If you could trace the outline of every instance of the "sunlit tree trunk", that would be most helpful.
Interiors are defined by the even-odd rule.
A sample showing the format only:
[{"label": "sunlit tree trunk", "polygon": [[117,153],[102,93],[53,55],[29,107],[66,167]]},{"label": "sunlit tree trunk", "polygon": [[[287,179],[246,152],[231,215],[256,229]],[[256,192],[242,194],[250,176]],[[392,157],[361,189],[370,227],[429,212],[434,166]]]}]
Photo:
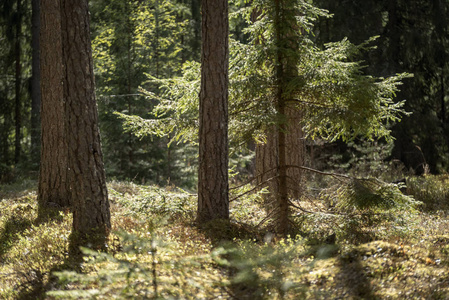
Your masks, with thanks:
[{"label": "sunlit tree trunk", "polygon": [[65,103],[63,91],[64,83],[64,78],[61,23],[60,4],[60,0],[46,0],[41,2],[40,19],[42,26],[42,30],[40,36],[41,58],[41,92],[42,96],[41,107],[42,130],[41,131],[41,155],[39,179],[38,194],[38,198],[40,213],[44,211],[47,205],[62,207],[66,207],[70,205],[70,196],[67,182],[68,162],[68,154],[65,127]]},{"label": "sunlit tree trunk", "polygon": [[228,57],[228,2],[224,0],[202,0],[202,42],[200,107],[199,120],[199,164],[198,187],[198,214],[197,218],[200,224],[215,219],[229,219],[228,178]]},{"label": "sunlit tree trunk", "polygon": [[90,243],[100,248],[111,227],[109,206],[98,124],[98,115],[96,102],[92,55],[90,36],[88,2],[87,0],[74,0],[72,1],[63,1],[61,9],[63,56],[63,60],[65,64],[64,97],[66,104],[66,133],[68,144],[68,165],[70,169],[69,176],[70,189],[73,208],[73,233],[79,238],[78,244]]}]

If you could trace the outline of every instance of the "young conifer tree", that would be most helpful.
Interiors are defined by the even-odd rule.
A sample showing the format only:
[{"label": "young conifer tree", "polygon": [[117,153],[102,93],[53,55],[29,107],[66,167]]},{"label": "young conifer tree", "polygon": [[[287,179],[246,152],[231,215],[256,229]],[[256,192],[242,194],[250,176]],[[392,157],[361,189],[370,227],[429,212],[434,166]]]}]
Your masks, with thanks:
[{"label": "young conifer tree", "polygon": [[[259,143],[256,149],[256,175],[260,185],[268,186],[273,204],[278,232],[285,234],[289,231],[290,202],[292,197],[300,198],[301,194],[301,170],[303,163],[304,133],[312,137],[317,136],[329,139],[348,138],[360,135],[372,136],[388,136],[387,122],[397,120],[403,103],[393,103],[392,99],[397,85],[405,74],[385,79],[377,79],[362,75],[360,62],[354,60],[365,45],[355,46],[345,40],[338,43],[330,44],[323,50],[316,47],[310,38],[314,20],[319,16],[328,17],[327,12],[312,6],[305,1],[285,0],[253,1],[252,12],[244,8],[243,14],[250,24],[248,30],[252,39],[249,45],[236,44],[236,51],[231,64],[238,66],[244,65],[245,73],[234,81],[234,91],[231,103],[231,110],[241,111],[245,110],[245,114],[236,114],[238,122],[230,122],[237,126],[230,130],[244,135],[245,131],[253,130],[246,135],[253,135]],[[249,116],[260,116],[266,114],[263,122]],[[254,100],[251,108],[245,108],[250,99]],[[259,12],[254,19],[254,11]],[[249,58],[242,63],[244,57]]]}]

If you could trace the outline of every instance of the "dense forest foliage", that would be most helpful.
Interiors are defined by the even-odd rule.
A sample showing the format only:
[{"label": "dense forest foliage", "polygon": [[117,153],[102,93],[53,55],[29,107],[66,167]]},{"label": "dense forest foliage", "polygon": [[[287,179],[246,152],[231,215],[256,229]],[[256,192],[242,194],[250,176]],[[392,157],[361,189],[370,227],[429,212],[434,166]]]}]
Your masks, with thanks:
[{"label": "dense forest foliage", "polygon": [[0,299],[48,298],[141,299],[310,299],[442,298],[449,296],[447,216],[449,196],[447,170],[449,166],[448,81],[449,0],[386,0],[267,0],[239,1],[213,0],[78,0],[74,1],[4,0],[0,1],[0,223]]},{"label": "dense forest foliage", "polygon": [[[167,1],[152,2],[118,1],[91,1],[92,36],[98,103],[106,169],[109,178],[126,179],[164,184],[171,182],[195,189],[196,160],[195,149],[184,143],[169,143],[175,135],[137,137],[131,133],[123,133],[123,121],[113,112],[118,112],[147,118],[166,91],[160,81],[182,75],[186,67],[200,58],[200,4],[196,1],[185,2]],[[446,108],[447,56],[447,26],[444,22],[448,4],[444,1],[429,2],[387,1],[345,1],[344,5],[331,1],[317,1],[316,5],[328,9],[332,16],[318,19],[309,37],[317,47],[346,38],[357,45],[374,36],[380,36],[368,46],[375,47],[352,59],[360,60],[365,74],[385,77],[404,72],[413,73],[413,78],[405,79],[394,101],[407,100],[404,108],[411,115],[403,116],[402,122],[389,126],[395,139],[393,147],[382,159],[402,162],[406,172],[420,174],[424,172],[441,173],[447,169],[447,113]],[[30,1],[2,1],[1,94],[1,178],[5,183],[20,175],[34,174],[38,167],[39,131],[38,127],[39,89],[34,82],[38,76],[32,62],[38,58],[32,42],[37,26],[31,23],[33,12]],[[377,150],[391,147],[382,142],[375,144],[361,140],[351,144],[337,140],[332,143],[307,140],[308,156],[313,149],[313,167],[329,170],[338,166],[354,165],[353,161],[367,156],[358,148]],[[245,44],[251,39],[244,16],[235,13],[244,4],[231,4],[230,37]],[[147,91],[152,97],[145,97]]]}]

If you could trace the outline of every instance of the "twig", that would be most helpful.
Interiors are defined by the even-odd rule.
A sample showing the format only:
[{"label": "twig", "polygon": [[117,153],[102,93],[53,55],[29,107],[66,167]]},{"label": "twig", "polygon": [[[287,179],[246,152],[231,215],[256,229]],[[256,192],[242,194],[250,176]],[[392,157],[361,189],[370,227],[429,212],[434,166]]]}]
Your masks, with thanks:
[{"label": "twig", "polygon": [[267,182],[272,180],[278,177],[276,176],[275,176],[268,179],[263,182],[256,185],[256,186],[249,190],[229,200],[229,202],[232,202],[245,195],[257,189],[262,185],[266,184]]},{"label": "twig", "polygon": [[275,209],[274,209],[270,211],[265,218],[256,225],[256,229],[257,228],[271,218],[274,213],[275,213]]},{"label": "twig", "polygon": [[254,177],[244,183],[240,185],[236,186],[230,188],[229,190],[232,190],[237,189],[246,185],[257,179],[257,177]]},{"label": "twig", "polygon": [[354,178],[347,175],[335,173],[321,171],[307,167],[303,166],[289,165],[287,165],[283,167],[290,168],[296,168],[319,174],[321,175],[330,176],[338,178],[339,177],[347,179],[352,179]]},{"label": "twig", "polygon": [[[342,174],[327,172],[321,171],[307,167],[303,166],[290,165],[286,165],[285,168],[296,168],[304,170],[322,175],[326,176],[330,176],[338,178],[352,179],[356,179],[350,176]],[[267,173],[271,172],[277,169],[279,169],[279,167],[275,167],[265,171],[262,173],[258,174],[254,177],[247,181],[243,184],[230,188],[230,190],[236,189],[246,185],[250,183],[260,177],[261,177]],[[365,179],[357,179],[359,180],[367,180]]]}]

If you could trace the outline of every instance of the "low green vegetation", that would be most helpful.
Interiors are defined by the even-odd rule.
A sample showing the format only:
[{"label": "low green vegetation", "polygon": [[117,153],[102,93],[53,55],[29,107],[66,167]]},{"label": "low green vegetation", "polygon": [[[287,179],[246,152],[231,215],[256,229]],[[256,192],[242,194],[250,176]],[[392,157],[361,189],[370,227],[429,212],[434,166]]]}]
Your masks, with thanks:
[{"label": "low green vegetation", "polygon": [[[195,222],[196,196],[172,186],[166,187],[140,185],[130,182],[110,182],[108,186],[111,202],[113,232],[108,242],[106,252],[85,248],[82,256],[69,252],[71,214],[67,211],[55,211],[51,220],[39,218],[37,212],[35,182],[26,180],[19,184],[0,186],[0,299],[7,299],[419,299],[447,299],[449,295],[449,217],[449,179],[447,175],[407,178],[406,196],[400,193],[396,186],[372,180],[345,179],[347,184],[340,183],[339,188],[322,189],[320,193],[295,202],[292,231],[288,237],[282,237],[272,234],[272,225],[261,195],[250,193],[237,197],[252,189],[248,186],[235,189],[231,209],[231,224],[216,222],[199,229]],[[361,205],[356,199],[362,199],[371,205]]]}]

